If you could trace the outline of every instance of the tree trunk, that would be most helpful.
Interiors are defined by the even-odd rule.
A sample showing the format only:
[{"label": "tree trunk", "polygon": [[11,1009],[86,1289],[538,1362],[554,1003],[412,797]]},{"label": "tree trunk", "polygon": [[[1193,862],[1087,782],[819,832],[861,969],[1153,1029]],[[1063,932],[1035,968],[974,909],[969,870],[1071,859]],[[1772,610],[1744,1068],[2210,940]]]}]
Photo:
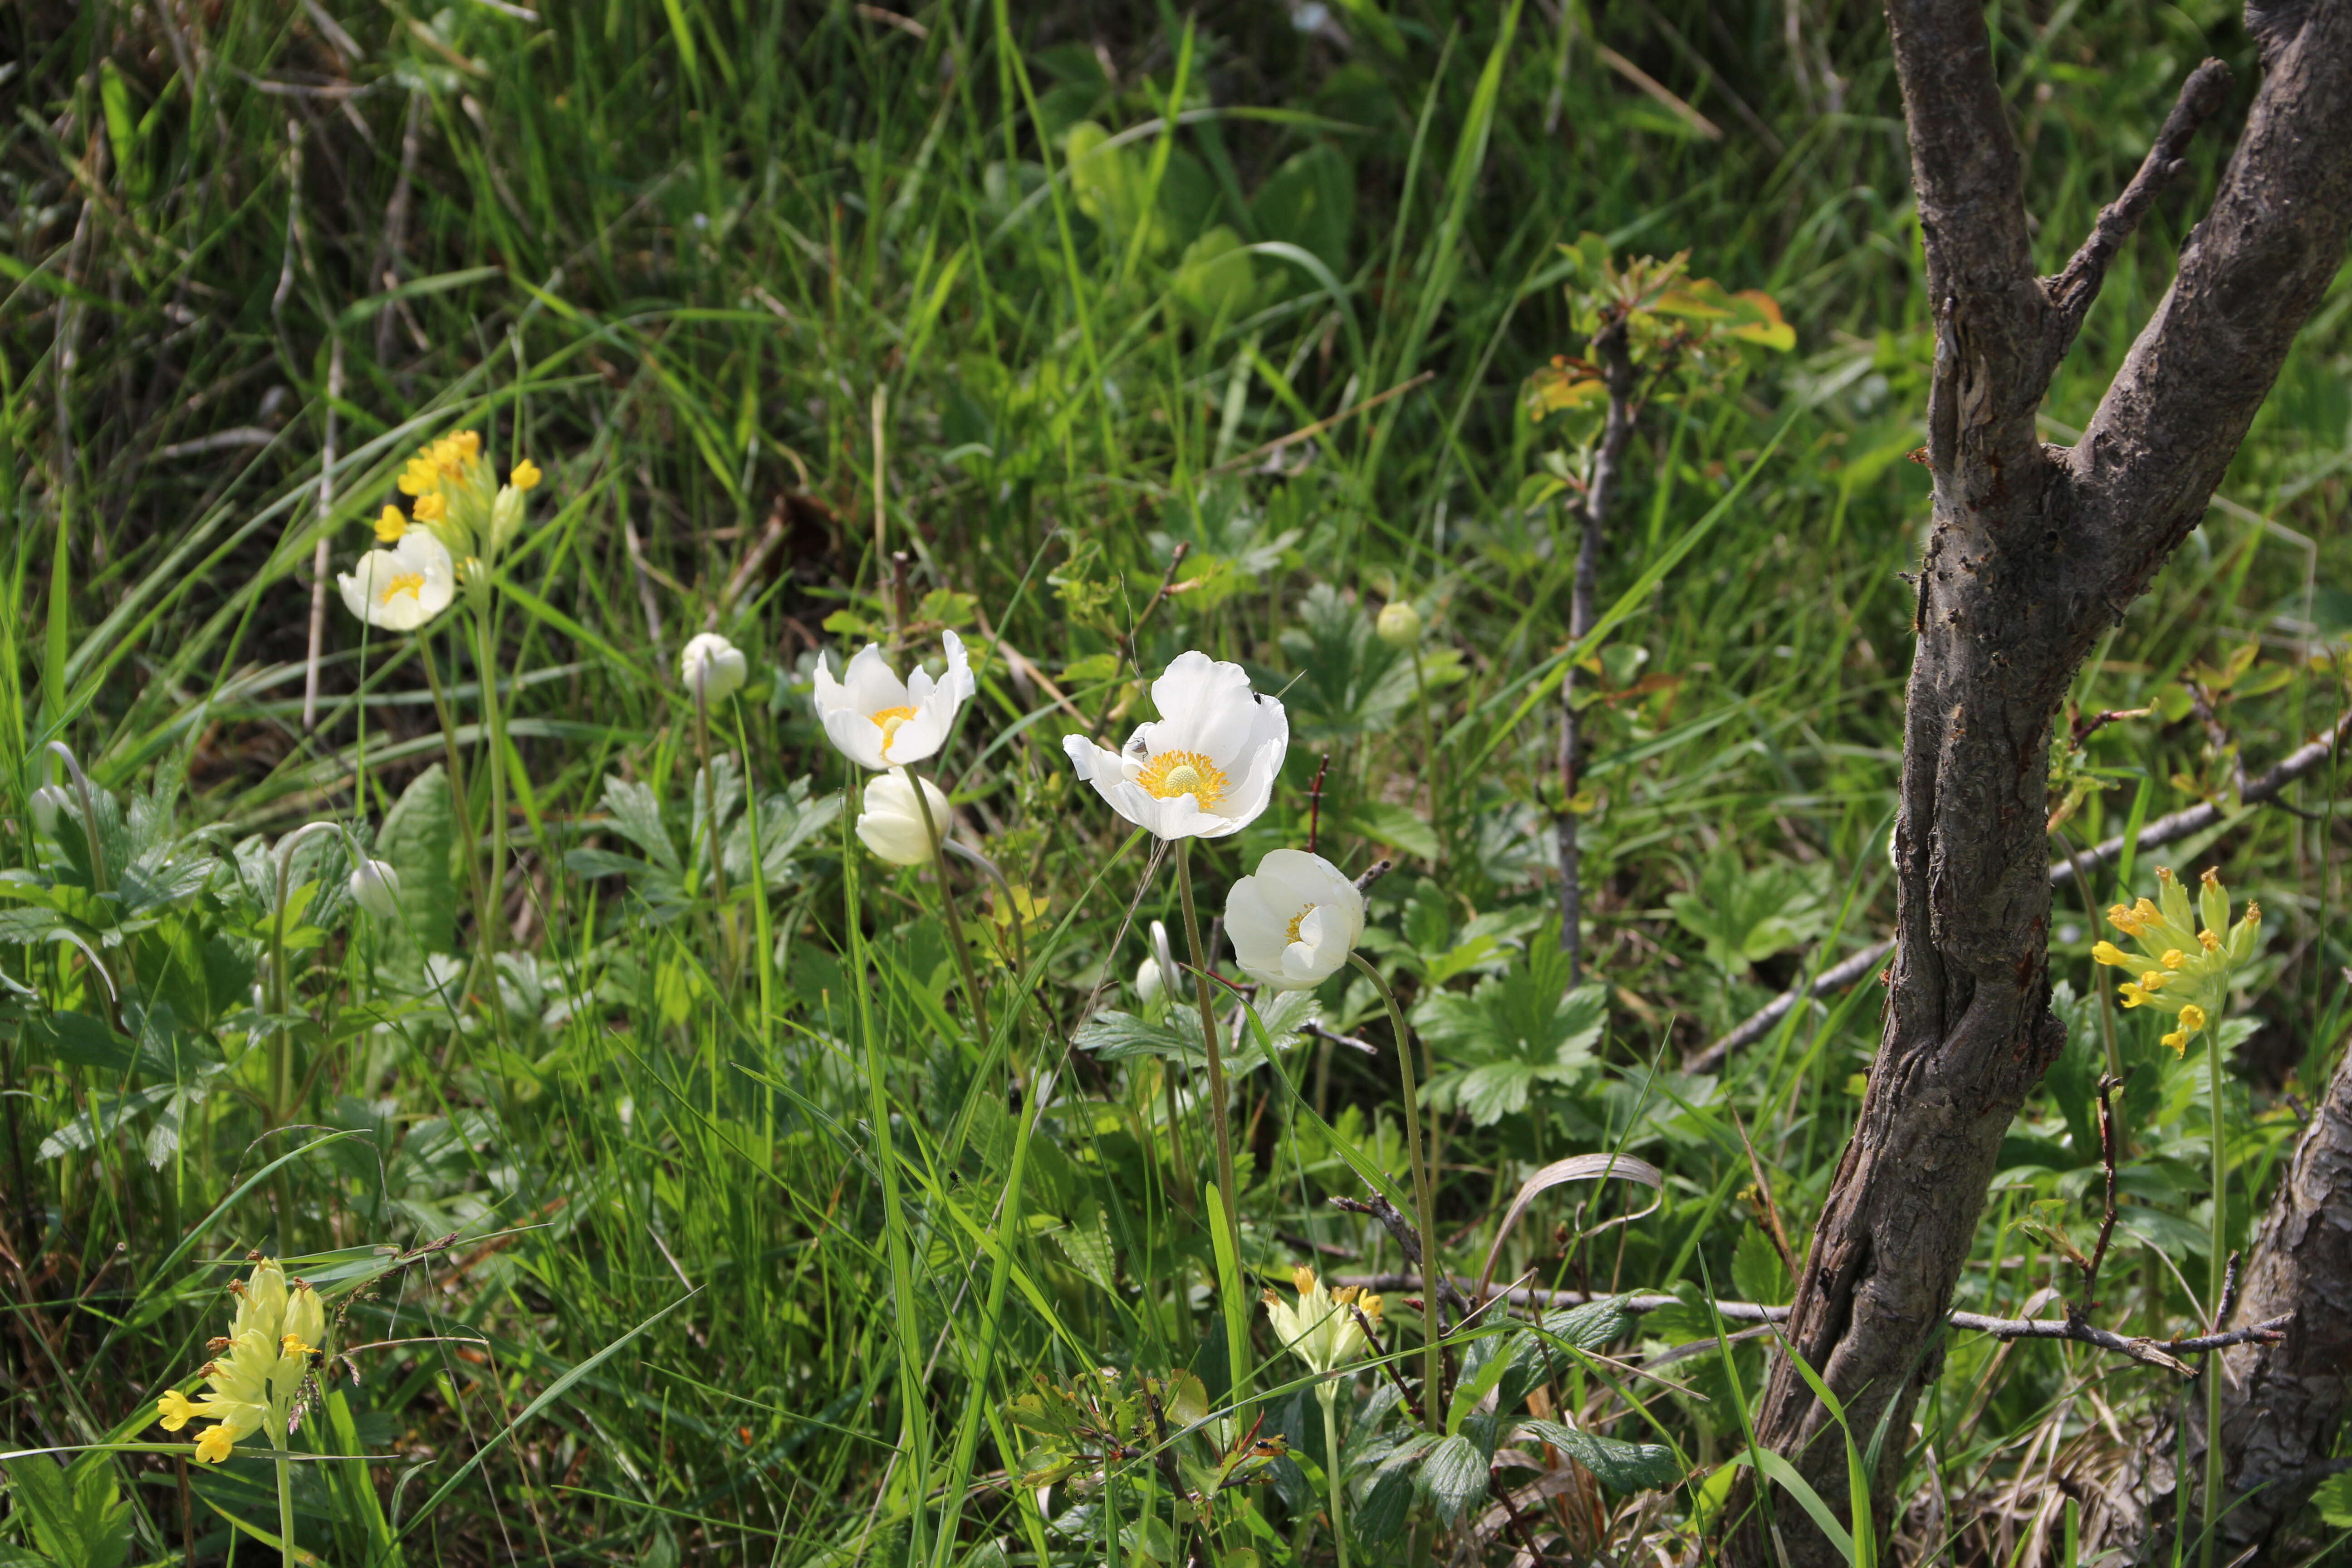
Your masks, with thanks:
[{"label": "tree trunk", "polygon": [[[2184,249],[2177,277],[2075,448],[2042,446],[2035,413],[2115,255],[2224,95],[2227,72],[2211,61],[2192,74],[2144,166],[2060,276],[2034,277],[2019,165],[1977,0],[1885,0],[1911,144],[1937,338],[1927,423],[1935,522],[1919,573],[1896,838],[1898,942],[1878,1053],[1857,1123],[1815,1228],[1783,1344],[1756,1415],[1758,1440],[1789,1458],[1841,1515],[1849,1485],[1832,1416],[1786,1357],[1801,1355],[1842,1403],[1857,1450],[1880,1441],[1871,1487],[1877,1531],[1890,1521],[1916,1394],[1940,1365],[1937,1336],[1970,1246],[2003,1133],[2063,1040],[2048,1004],[2045,785],[2051,720],[2085,653],[2197,523],[2300,327],[2339,264],[2352,209],[2352,0],[2319,0],[2249,17],[2265,44],[2265,79],[2212,209]],[[1789,1497],[1774,1496],[1773,1517],[1792,1568],[1843,1561]],[[1779,1563],[1769,1534],[1751,1519],[1728,1542],[1728,1560],[1748,1568]]]},{"label": "tree trunk", "polygon": [[[2328,1457],[2347,1402],[2347,1373],[2352,1373],[2352,1056],[2339,1064],[2300,1140],[2251,1253],[2232,1327],[2294,1314],[2280,1343],[2242,1345],[2226,1352],[2221,1427],[2225,1478],[2236,1502],[2221,1522],[2221,1557],[2233,1563],[2250,1548],[2286,1546],[2280,1533],[2301,1509],[2313,1486],[2332,1470]],[[2193,1400],[2188,1479],[2201,1475],[2203,1400]]]}]

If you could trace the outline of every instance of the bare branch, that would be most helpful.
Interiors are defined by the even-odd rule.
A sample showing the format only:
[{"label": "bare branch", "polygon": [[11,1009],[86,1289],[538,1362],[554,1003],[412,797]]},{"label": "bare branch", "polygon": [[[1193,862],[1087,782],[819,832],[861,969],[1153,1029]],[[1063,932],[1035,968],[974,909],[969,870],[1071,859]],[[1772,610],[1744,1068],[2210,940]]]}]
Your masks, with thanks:
[{"label": "bare branch", "polygon": [[[1687,1073],[1717,1071],[1729,1054],[1759,1040],[1803,999],[1843,989],[1879,966],[1895,951],[1894,938],[1882,939],[1774,999],[1683,1065]],[[2325,735],[2306,744],[2245,785],[2239,796],[2240,805],[2270,804],[2290,784],[2321,767],[2352,729],[2352,709]],[[2224,804],[2208,802],[2144,823],[2136,843],[2144,851],[2185,838],[2227,820],[2232,808]],[[2120,859],[2125,841],[2120,834],[2084,851],[2075,860],[2085,875]],[[2063,859],[2051,863],[2048,872],[2053,888],[2062,888],[2074,879],[2076,865]]]},{"label": "bare branch", "polygon": [[2092,232],[2061,274],[2043,281],[2054,310],[2049,324],[2048,363],[2053,370],[2069,349],[2103,282],[2107,267],[2163,188],[2185,168],[2184,153],[2199,128],[2223,105],[2231,75],[2220,60],[2208,58],[2188,78],[2171,111],[2137,174],[2118,198],[2099,213]]},{"label": "bare branch", "polygon": [[[1947,1313],[1946,1321],[1955,1330],[1985,1333],[2000,1340],[2061,1340],[2087,1344],[2186,1376],[2195,1371],[2178,1358],[2249,1343],[2274,1343],[2283,1339],[2295,1318],[2292,1312],[2222,1332],[2166,1341],[2120,1335],[2087,1323],[2075,1314],[2056,1320],[2001,1318],[1958,1310]],[[1609,1300],[1635,1315],[1685,1302],[1676,1295],[1634,1293],[1622,1296],[1522,1287],[1495,1293],[1519,1306],[1566,1307]],[[1717,1300],[1712,1308],[1726,1321],[1779,1325],[1789,1318],[1790,1308],[1740,1300]],[[1345,1275],[1331,1283],[1379,1291],[1423,1289],[1422,1274]],[[1461,1293],[1449,1278],[1446,1294],[1461,1299]],[[1460,1282],[1464,1289],[1475,1288],[1466,1279]]]},{"label": "bare branch", "polygon": [[2081,542],[2105,568],[2105,595],[2116,604],[2137,595],[2167,555],[2197,523],[2300,329],[2342,262],[2352,217],[2352,5],[2336,1],[2299,7],[2298,26],[2266,53],[2267,73],[2213,205],[2183,249],[2174,284],[2137,340],[2070,458],[2075,510],[2090,536]]}]

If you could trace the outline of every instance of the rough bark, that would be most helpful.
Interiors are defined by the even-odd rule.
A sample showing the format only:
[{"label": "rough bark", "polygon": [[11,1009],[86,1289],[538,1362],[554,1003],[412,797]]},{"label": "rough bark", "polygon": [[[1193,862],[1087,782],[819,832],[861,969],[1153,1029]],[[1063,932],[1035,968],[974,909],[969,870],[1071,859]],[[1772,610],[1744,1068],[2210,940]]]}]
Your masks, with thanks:
[{"label": "rough bark", "polygon": [[[1938,1370],[1934,1338],[1968,1255],[2003,1132],[2063,1042],[2044,973],[2050,906],[2044,794],[2051,720],[2084,653],[2194,526],[2342,254],[2352,199],[2352,0],[2312,0],[2291,16],[2267,12],[2266,76],[2211,211],[2183,250],[2175,284],[2146,327],[2076,448],[2042,445],[2034,414],[2108,261],[2222,92],[2219,65],[2196,71],[2131,191],[2103,213],[2092,238],[2057,279],[2033,276],[2018,159],[1976,0],[1885,0],[1911,147],[1938,339],[1927,416],[1935,521],[1919,574],[1896,836],[1898,942],[1879,1051],[1858,1121],[1813,1234],[1783,1346],[1756,1415],[1759,1439],[1788,1458],[1842,1513],[1845,1459],[1828,1412],[1786,1357],[1801,1354],[1842,1402],[1858,1447],[1882,1432],[1873,1517],[1887,1521],[1916,1392]],[[1780,1496],[1773,1510],[1792,1568],[1842,1562],[1801,1510]],[[1778,1560],[1767,1533],[1749,1525],[1727,1542],[1730,1562],[1749,1568]]]},{"label": "rough bark", "polygon": [[[2335,1468],[2326,1462],[2347,1401],[2347,1374],[2352,1373],[2352,1057],[2339,1064],[2298,1145],[2252,1251],[2233,1324],[2294,1313],[2284,1342],[2269,1346],[2242,1346],[2224,1353],[2222,1444],[2227,1485],[2238,1502],[2221,1521],[2222,1558],[2234,1563],[2250,1547],[2282,1544],[2278,1532],[2300,1509],[2314,1485]],[[2189,1477],[2201,1473],[2203,1433],[2191,1432]]]}]

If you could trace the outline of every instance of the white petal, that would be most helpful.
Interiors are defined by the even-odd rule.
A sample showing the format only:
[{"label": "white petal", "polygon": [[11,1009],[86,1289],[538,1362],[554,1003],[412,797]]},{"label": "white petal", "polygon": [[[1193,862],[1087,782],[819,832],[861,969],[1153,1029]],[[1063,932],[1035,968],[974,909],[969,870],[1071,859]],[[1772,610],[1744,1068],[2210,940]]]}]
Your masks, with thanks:
[{"label": "white petal", "polygon": [[882,731],[869,718],[849,707],[842,707],[822,713],[822,720],[828,736],[838,749],[861,766],[879,773],[892,765],[880,752]]},{"label": "white petal", "polygon": [[[894,765],[922,761],[935,754],[945,742],[947,726],[934,706],[928,702],[918,709],[917,716],[903,722],[892,736],[886,755]],[[881,731],[867,719],[866,723],[879,737]]]},{"label": "white petal", "polygon": [[910,705],[907,689],[887,664],[877,644],[869,644],[851,660],[844,682],[850,705],[865,715],[894,707]]},{"label": "white petal", "polygon": [[943,644],[947,657],[948,669],[942,687],[954,703],[959,704],[971,699],[976,691],[976,683],[964,643],[954,630],[949,629],[943,632]]},{"label": "white petal", "polygon": [[814,677],[814,705],[821,718],[837,709],[848,706],[846,691],[830,671],[828,653],[821,649]]}]

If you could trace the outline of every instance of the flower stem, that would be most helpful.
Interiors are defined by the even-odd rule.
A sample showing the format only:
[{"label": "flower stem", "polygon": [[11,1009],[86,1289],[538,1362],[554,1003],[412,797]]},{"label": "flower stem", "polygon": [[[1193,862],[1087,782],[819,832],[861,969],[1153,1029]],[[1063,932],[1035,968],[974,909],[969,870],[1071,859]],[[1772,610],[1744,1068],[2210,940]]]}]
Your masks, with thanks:
[{"label": "flower stem", "polygon": [[290,1461],[286,1458],[287,1442],[281,1416],[273,1408],[267,1428],[272,1447],[278,1456],[273,1460],[277,1495],[282,1565],[291,1568],[300,1561],[295,1542]]},{"label": "flower stem", "polygon": [[285,955],[284,937],[293,852],[302,840],[322,831],[338,832],[338,824],[313,821],[282,837],[276,853],[277,876],[269,953],[271,1014],[278,1022],[271,1026],[268,1057],[269,1123],[274,1126],[287,1121],[292,1112],[292,1040],[282,1022],[290,1008],[290,988]]},{"label": "flower stem", "polygon": [[[2223,1332],[2227,1268],[2226,1173],[2221,1034],[2218,1016],[2206,1025],[2211,1150],[2211,1215],[2209,1250],[2210,1333]],[[2221,1432],[2222,1351],[2207,1352],[2203,1370],[2206,1398],[2205,1446],[2202,1509],[2204,1568],[2211,1568],[2224,1486]]]},{"label": "flower stem", "polygon": [[1326,1449],[1326,1473],[1329,1511],[1337,1560],[1337,1568],[1347,1568],[1348,1561],[1346,1531],[1344,1521],[1344,1472],[1338,1436],[1336,1420],[1337,1385],[1328,1383],[1318,1387],[1317,1392],[1321,1405]]},{"label": "flower stem", "polygon": [[1412,1062],[1413,1041],[1399,1003],[1377,970],[1359,953],[1350,952],[1350,963],[1367,977],[1387,1007],[1395,1038],[1404,1110],[1406,1142],[1414,1183],[1418,1224],[1422,1239],[1423,1307],[1424,1354],[1423,1406],[1433,1430],[1442,1431],[1445,1416],[1442,1403],[1442,1367],[1437,1302],[1444,1276],[1438,1252],[1433,1189],[1423,1150],[1416,1083]]},{"label": "flower stem", "polygon": [[487,882],[488,900],[483,910],[485,952],[494,952],[503,945],[503,893],[506,863],[508,820],[505,731],[498,690],[498,669],[494,658],[493,602],[487,596],[475,616],[477,634],[477,661],[480,678],[488,755],[491,805],[489,868]]},{"label": "flower stem", "polygon": [[[694,699],[696,744],[709,858],[713,906],[716,910],[722,973],[729,973],[731,987],[734,955],[733,927],[726,905],[727,892],[723,862],[723,850],[709,740],[707,703],[698,690]],[[751,801],[751,810],[756,816],[756,801]]]},{"label": "flower stem", "polygon": [[[1189,866],[1191,837],[1176,841],[1177,880],[1205,1049],[1212,1127],[1213,1131],[1218,1186],[1236,1268],[1242,1257],[1238,1223],[1238,1200],[1227,1108],[1227,1091],[1206,956],[1202,946]],[[1226,1310],[1230,1376],[1235,1399],[1240,1396],[1245,1374],[1244,1344],[1234,1330],[1240,1315]]]},{"label": "flower stem", "polygon": [[910,763],[900,768],[913,792],[917,814],[923,823],[939,877],[940,898],[950,941],[979,1037],[985,1040],[992,1033],[982,991],[979,986],[951,888],[943,838],[932,816],[920,780]]}]

